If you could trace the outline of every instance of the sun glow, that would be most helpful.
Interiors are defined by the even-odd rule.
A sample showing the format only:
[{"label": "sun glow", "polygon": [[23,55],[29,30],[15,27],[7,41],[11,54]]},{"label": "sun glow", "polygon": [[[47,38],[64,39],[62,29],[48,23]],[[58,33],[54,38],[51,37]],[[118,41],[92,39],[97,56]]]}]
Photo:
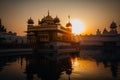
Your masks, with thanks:
[{"label": "sun glow", "polygon": [[78,19],[74,19],[70,20],[70,21],[72,25],[72,33],[76,34],[80,34],[84,32],[85,30],[85,26],[83,22]]}]

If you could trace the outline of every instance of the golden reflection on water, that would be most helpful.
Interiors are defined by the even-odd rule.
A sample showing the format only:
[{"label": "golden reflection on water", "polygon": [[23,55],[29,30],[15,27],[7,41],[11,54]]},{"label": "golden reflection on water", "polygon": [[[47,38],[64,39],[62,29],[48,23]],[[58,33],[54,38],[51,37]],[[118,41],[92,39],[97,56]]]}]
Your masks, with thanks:
[{"label": "golden reflection on water", "polygon": [[[116,79],[117,77],[116,78],[112,77],[112,72],[111,72],[111,69],[113,69],[115,66],[113,66],[113,68],[111,68],[111,66],[108,67],[105,67],[105,64],[102,61],[101,62],[98,62],[96,60],[93,59],[91,60],[91,59],[81,58],[81,57],[75,57],[73,58],[73,57],[72,58],[69,58],[69,60],[71,60],[71,61],[68,61],[68,59],[67,59],[68,63],[70,62],[70,64],[68,66],[65,66],[65,69],[63,70],[62,74],[60,74],[60,80],[113,80]],[[26,68],[31,68],[27,66],[27,67],[26,66],[28,64],[28,59],[24,58],[24,57],[20,57],[20,58],[15,59],[13,57],[12,62],[7,62],[7,65],[3,67],[3,68],[0,74],[0,80],[16,80],[17,77],[19,80],[25,80],[26,77],[28,77],[26,76],[28,74],[26,73]],[[34,70],[37,70],[37,68],[36,67],[37,65],[36,64],[34,64],[35,63],[30,61],[31,62],[31,65],[28,65],[31,66],[32,65],[32,66],[35,66],[35,67],[33,67],[30,69],[30,71],[34,71]],[[39,79],[39,77],[36,77],[36,75],[35,76],[33,75],[35,79],[32,80],[37,80],[37,78]],[[57,72],[56,69],[60,70],[59,69],[62,69],[62,68],[57,68],[55,69],[55,72]],[[38,66],[42,66],[42,64],[39,65],[39,61],[37,62]],[[60,67],[64,67],[63,65],[67,65],[67,64],[60,65]],[[44,69],[44,71],[48,71],[46,69],[44,69],[44,67],[41,68],[41,69]],[[56,64],[53,64],[53,66],[56,66]],[[38,67],[38,73],[40,69],[39,69],[39,67]],[[117,80],[120,80],[119,76]],[[51,69],[52,67],[48,69],[48,70]],[[66,72],[70,70],[70,72]],[[10,78],[10,79],[6,79],[6,78]],[[41,73],[43,76],[44,74]],[[36,58],[35,61],[37,61]],[[50,74],[45,75],[46,76]],[[12,79],[12,78],[15,78],[15,79]],[[5,75],[4,77],[3,75]],[[34,61],[34,58],[33,61]],[[61,62],[64,63],[64,62]],[[33,68],[36,68],[36,69]],[[51,70],[50,71],[52,72]],[[44,64],[43,65],[44,66]],[[73,64],[71,65],[71,64]],[[112,64],[112,65],[114,65]],[[69,73],[71,73],[69,74]],[[6,77],[6,76],[8,76]],[[13,59],[14,59],[14,60]],[[32,60],[32,59],[31,60]],[[66,60],[66,59],[65,59]],[[36,62],[35,62],[36,63]],[[110,63],[109,64],[110,64]],[[46,66],[46,65],[45,65]],[[72,66],[72,67],[71,67]],[[55,67],[54,67],[55,68]],[[72,68],[72,69],[71,69]],[[53,70],[54,70],[54,69]],[[119,69],[118,69],[119,70]],[[65,70],[65,71],[64,71]],[[29,71],[28,71],[29,72]],[[53,71],[54,72],[54,71]],[[59,72],[58,72],[59,73]],[[61,73],[61,72],[60,72]],[[29,74],[29,73],[28,73]]]},{"label": "golden reflection on water", "polygon": [[103,76],[108,77],[109,76],[110,78],[111,74],[110,70],[105,70],[104,66],[105,65],[101,64],[98,66],[96,62],[97,61],[92,60],[88,60],[82,59],[78,57],[74,57],[76,58],[71,58],[72,66],[72,70],[73,68],[71,77],[78,77],[76,78],[80,77],[78,78],[82,77],[80,78],[86,77],[90,77],[88,78],[93,77],[102,77]]},{"label": "golden reflection on water", "polygon": [[79,66],[79,61],[77,57],[73,58],[71,58],[72,66]]}]

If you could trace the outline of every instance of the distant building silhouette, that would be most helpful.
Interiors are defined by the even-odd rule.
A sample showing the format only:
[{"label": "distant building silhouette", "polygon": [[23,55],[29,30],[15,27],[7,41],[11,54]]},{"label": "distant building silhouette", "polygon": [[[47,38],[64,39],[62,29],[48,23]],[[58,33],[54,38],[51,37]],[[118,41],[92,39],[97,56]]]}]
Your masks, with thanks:
[{"label": "distant building silhouette", "polygon": [[80,39],[79,37],[80,41],[79,39],[80,43],[80,46],[110,46],[108,47],[115,46],[120,46],[120,34],[118,34],[117,29],[117,24],[113,21],[110,25],[109,29],[110,27],[110,31],[108,31],[105,27],[103,31],[101,31],[98,29],[97,28],[96,35],[80,35]]},{"label": "distant building silhouette", "polygon": [[110,31],[108,31],[105,27],[102,34],[100,33],[102,32],[98,30],[100,29],[97,30],[96,35],[116,35],[118,34],[117,29],[117,24],[113,21],[110,25]]},{"label": "distant building silhouette", "polygon": [[8,31],[7,33],[7,30],[2,23],[2,20],[0,18],[0,43],[20,43],[25,42],[26,43],[27,42],[27,38],[25,37],[17,36],[17,33],[16,32]]},{"label": "distant building silhouette", "polygon": [[[47,59],[46,57],[38,56],[35,57],[35,56],[27,60],[26,69],[25,67],[25,72],[27,80],[35,80],[36,78],[43,80],[59,80],[59,79],[61,76],[63,72],[67,72],[65,73],[69,75],[69,78],[71,73],[72,73],[72,66],[71,62],[70,57],[68,57],[61,59],[57,59],[57,58],[54,60]],[[36,74],[36,77],[33,76]]]}]

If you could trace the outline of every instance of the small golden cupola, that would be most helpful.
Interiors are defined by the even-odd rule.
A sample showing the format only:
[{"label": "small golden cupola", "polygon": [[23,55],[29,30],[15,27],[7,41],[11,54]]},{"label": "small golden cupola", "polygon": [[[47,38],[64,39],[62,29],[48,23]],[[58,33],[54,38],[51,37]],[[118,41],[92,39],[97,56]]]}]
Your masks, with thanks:
[{"label": "small golden cupola", "polygon": [[66,25],[66,27],[72,27],[72,25],[69,21]]},{"label": "small golden cupola", "polygon": [[30,16],[30,19],[28,19],[27,23],[31,25],[35,24],[34,23],[33,18],[32,20]]},{"label": "small golden cupola", "polygon": [[66,27],[72,27],[72,24],[70,22],[70,16],[68,16],[69,21],[66,25]]},{"label": "small golden cupola", "polygon": [[56,16],[54,19],[54,23],[60,23],[60,19]]}]

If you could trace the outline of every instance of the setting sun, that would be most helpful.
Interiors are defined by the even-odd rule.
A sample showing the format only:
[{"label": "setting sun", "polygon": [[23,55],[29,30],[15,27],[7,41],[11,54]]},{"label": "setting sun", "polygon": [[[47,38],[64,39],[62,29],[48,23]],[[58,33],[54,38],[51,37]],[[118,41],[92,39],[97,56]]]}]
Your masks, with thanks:
[{"label": "setting sun", "polygon": [[83,22],[78,19],[73,19],[70,21],[72,24],[72,33],[76,34],[80,34],[84,32],[85,30],[85,26]]}]

